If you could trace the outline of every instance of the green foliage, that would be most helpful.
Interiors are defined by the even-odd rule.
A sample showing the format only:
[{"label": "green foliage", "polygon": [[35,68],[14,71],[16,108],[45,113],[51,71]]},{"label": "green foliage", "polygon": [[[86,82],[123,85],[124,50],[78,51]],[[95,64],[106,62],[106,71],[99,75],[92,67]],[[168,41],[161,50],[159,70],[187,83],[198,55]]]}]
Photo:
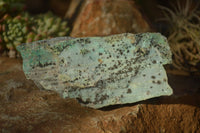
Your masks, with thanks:
[{"label": "green foliage", "polygon": [[31,16],[28,12],[24,11],[25,7],[25,0],[1,0],[0,3],[0,51],[8,49],[16,49],[16,45],[17,46],[23,43],[26,43],[39,40],[46,39],[59,36],[64,36],[68,35],[69,31],[69,29],[67,26],[67,22],[49,12],[47,13],[34,16]]},{"label": "green foliage", "polygon": [[64,36],[68,35],[69,29],[68,27],[67,29],[67,23],[66,21],[62,21],[62,19],[53,15],[51,12],[49,12],[45,14],[41,14],[39,15],[34,17],[34,25],[32,27],[32,32],[30,36],[33,36],[26,41],[27,42],[35,41],[37,40],[46,39],[59,36]]},{"label": "green foliage", "polygon": [[30,26],[30,22],[32,21],[28,21],[28,17],[30,17],[26,14],[24,14],[22,18],[22,16],[17,16],[13,18],[7,15],[6,14],[2,20],[1,27],[0,37],[2,41],[1,43],[7,47],[8,49],[12,49],[14,48],[26,40],[26,34],[28,34],[28,27]]},{"label": "green foliage", "polygon": [[55,16],[51,13],[49,12],[45,14],[41,14],[33,17],[31,16],[27,13],[13,17],[6,15],[1,19],[0,30],[0,44],[9,49],[14,49],[19,45],[22,43],[26,43],[39,40],[55,37],[60,36],[64,36],[68,35],[69,29],[68,27],[67,29],[67,23],[66,21],[62,21],[61,18]]}]

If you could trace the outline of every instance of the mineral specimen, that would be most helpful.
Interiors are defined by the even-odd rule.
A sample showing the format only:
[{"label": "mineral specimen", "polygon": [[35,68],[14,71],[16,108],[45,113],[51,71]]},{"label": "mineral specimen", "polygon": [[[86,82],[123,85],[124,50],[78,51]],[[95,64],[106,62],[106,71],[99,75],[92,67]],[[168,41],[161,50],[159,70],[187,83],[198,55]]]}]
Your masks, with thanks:
[{"label": "mineral specimen", "polygon": [[167,81],[167,76],[163,66],[165,64],[171,63],[171,53],[166,38],[158,33],[151,33],[135,34],[126,33],[103,37],[88,37],[82,38],[60,37],[48,40],[44,40],[26,44],[23,44],[17,47],[23,58],[23,69],[27,78],[33,80],[38,86],[48,90],[53,90],[59,93],[63,98],[76,98],[81,103],[86,106],[94,108],[99,108],[110,105],[132,103],[147,99],[164,95],[171,95],[173,92]]}]

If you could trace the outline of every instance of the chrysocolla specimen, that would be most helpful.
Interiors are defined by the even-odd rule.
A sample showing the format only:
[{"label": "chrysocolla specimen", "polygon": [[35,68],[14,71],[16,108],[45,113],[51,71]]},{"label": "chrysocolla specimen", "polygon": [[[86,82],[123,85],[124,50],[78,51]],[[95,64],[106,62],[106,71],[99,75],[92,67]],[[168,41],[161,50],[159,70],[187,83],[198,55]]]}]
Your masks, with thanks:
[{"label": "chrysocolla specimen", "polygon": [[94,108],[99,108],[110,105],[132,103],[155,97],[166,95],[170,95],[173,93],[171,88],[168,84],[167,76],[163,65],[166,64],[171,63],[171,52],[166,38],[158,33],[149,33],[137,34],[126,33],[103,37],[87,37],[81,38],[61,37],[24,44],[17,47],[18,51],[20,51],[23,58],[23,69],[27,78],[33,80],[38,86],[47,90],[52,90],[57,92],[64,98],[76,98],[81,103],[86,106]]}]

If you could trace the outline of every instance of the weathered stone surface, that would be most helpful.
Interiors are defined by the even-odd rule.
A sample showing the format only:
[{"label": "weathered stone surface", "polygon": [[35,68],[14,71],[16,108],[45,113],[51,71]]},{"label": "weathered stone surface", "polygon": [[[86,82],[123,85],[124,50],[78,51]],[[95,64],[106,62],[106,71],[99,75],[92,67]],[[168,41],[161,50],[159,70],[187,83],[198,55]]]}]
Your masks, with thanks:
[{"label": "weathered stone surface", "polygon": [[19,45],[18,50],[20,51],[23,58],[23,67],[26,77],[33,80],[37,85],[42,87],[47,90],[53,90],[59,93],[64,97],[75,98],[84,105],[95,108],[99,108],[110,105],[119,104],[131,103],[147,99],[149,98],[172,94],[172,90],[167,82],[167,77],[163,65],[171,62],[171,53],[165,37],[158,33],[132,34],[124,33],[126,34],[122,34],[104,37],[75,38],[61,37],[48,40],[39,41],[28,44]]},{"label": "weathered stone surface", "polygon": [[80,11],[73,25],[73,28],[71,34],[72,37],[76,37],[97,36],[102,36],[116,34],[129,32],[134,33],[139,33],[144,32],[151,31],[151,29],[149,25],[141,13],[137,8],[133,0],[88,0],[83,2]]}]

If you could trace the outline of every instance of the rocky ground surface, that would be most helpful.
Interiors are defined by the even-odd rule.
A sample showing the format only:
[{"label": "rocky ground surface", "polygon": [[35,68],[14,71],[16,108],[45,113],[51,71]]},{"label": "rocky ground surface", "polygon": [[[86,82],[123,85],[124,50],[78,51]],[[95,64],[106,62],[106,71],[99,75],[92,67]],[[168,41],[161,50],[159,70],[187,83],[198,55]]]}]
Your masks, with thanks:
[{"label": "rocky ground surface", "polygon": [[70,132],[75,133],[81,132],[88,133],[123,133],[142,132],[146,133],[150,132],[161,133],[178,133],[182,132],[189,133],[196,133],[200,132],[200,76],[193,77],[183,76],[179,76],[168,74],[170,84],[174,91],[174,95],[167,97],[160,97],[132,104],[112,106],[97,110],[89,108],[83,107],[73,99],[61,99],[56,92],[40,90],[35,86],[33,82],[26,79],[22,70],[22,59],[10,59],[6,57],[0,57],[0,133],[7,133],[66,133]]}]

